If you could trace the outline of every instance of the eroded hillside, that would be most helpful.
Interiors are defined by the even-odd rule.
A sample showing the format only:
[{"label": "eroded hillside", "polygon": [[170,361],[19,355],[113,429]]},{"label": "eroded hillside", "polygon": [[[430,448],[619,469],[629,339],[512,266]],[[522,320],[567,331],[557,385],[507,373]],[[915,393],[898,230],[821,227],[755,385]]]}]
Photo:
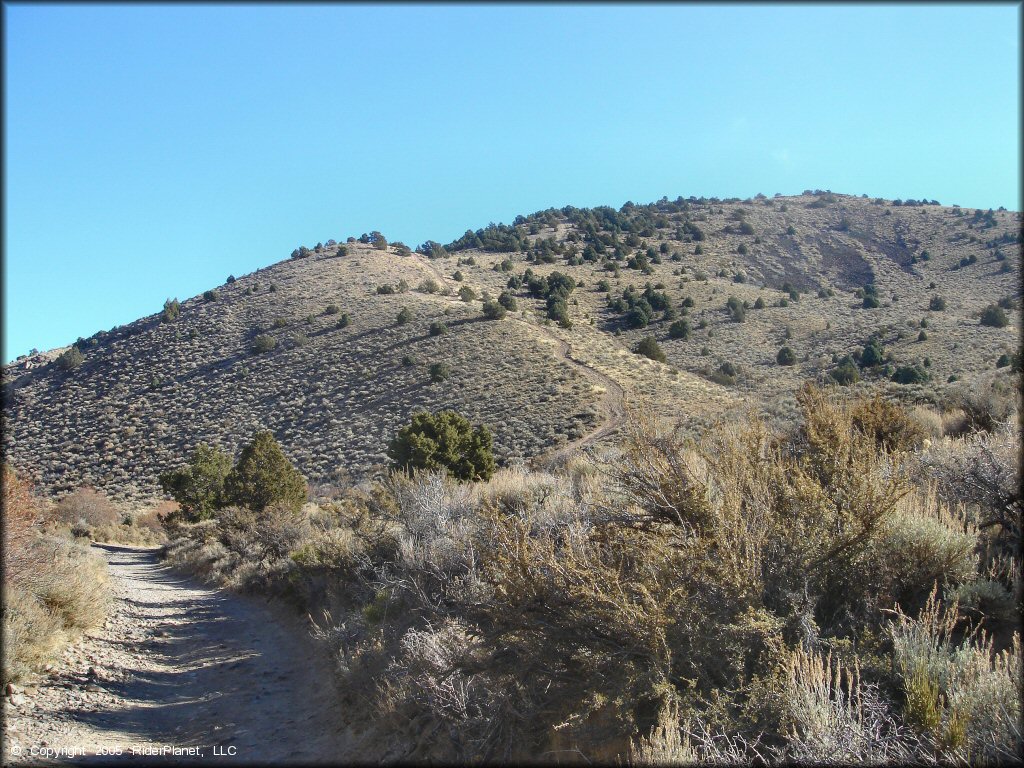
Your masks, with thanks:
[{"label": "eroded hillside", "polygon": [[[470,233],[443,248],[428,242],[414,254],[404,248],[349,242],[329,245],[216,287],[215,294],[185,300],[175,320],[157,314],[79,342],[83,363],[65,371],[53,353],[20,359],[4,369],[5,454],[44,487],[59,493],[87,482],[117,496],[139,497],[157,493],[156,477],[201,440],[234,452],[260,428],[270,428],[311,483],[329,483],[378,471],[388,439],[418,409],[454,408],[495,432],[495,453],[505,463],[613,436],[624,401],[650,403],[664,417],[681,417],[694,428],[752,404],[784,417],[792,410],[793,393],[808,378],[824,378],[874,337],[885,359],[877,366],[857,366],[862,386],[880,385],[912,399],[940,401],[949,390],[996,370],[1000,356],[1012,357],[1019,345],[1020,214],[893,202],[821,193],[777,199],[667,201],[615,209],[554,209]],[[576,286],[565,299],[569,322],[556,323],[535,279],[557,272],[570,276]],[[501,320],[486,320],[479,297],[507,292],[517,307]],[[667,359],[662,363],[632,353],[639,340],[653,335]],[[984,308],[999,303],[1008,323],[1001,328],[979,322]],[[915,384],[890,380],[902,367],[917,372]],[[446,365],[448,377],[432,381],[431,366]],[[779,364],[783,346],[793,350],[792,364]],[[477,298],[459,298],[458,289],[470,286]],[[446,330],[432,336],[430,325],[444,322]],[[1012,375],[1004,357],[999,375]]]}]

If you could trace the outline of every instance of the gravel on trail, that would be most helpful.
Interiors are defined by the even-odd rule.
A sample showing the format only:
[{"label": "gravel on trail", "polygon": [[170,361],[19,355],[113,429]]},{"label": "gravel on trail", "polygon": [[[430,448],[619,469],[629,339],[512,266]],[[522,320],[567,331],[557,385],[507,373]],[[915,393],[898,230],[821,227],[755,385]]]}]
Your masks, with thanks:
[{"label": "gravel on trail", "polygon": [[340,719],[335,679],[326,653],[310,636],[299,616],[258,597],[242,596],[196,582],[160,563],[158,550],[95,543],[108,560],[113,603],[105,624],[66,650],[61,660],[36,681],[28,681],[4,699],[3,764],[156,762],[175,764],[344,762],[349,735]]}]

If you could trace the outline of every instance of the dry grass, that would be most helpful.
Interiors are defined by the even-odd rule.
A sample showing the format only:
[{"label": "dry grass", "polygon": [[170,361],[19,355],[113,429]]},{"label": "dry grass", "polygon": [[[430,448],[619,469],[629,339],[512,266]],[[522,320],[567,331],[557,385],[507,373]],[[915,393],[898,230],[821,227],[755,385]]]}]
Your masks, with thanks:
[{"label": "dry grass", "polygon": [[976,654],[954,684],[936,683],[945,703],[939,732],[924,732],[907,696],[908,676],[892,647],[933,613],[936,595],[963,595],[971,607],[948,614],[1004,622],[1019,618],[1004,582],[1019,585],[1019,560],[982,556],[990,539],[966,506],[948,501],[935,485],[914,486],[910,470],[925,448],[909,414],[877,399],[842,399],[809,387],[800,393],[801,428],[776,433],[754,415],[744,424],[721,425],[697,439],[665,426],[655,413],[633,413],[620,448],[595,459],[573,459],[556,474],[506,467],[487,482],[462,486],[437,473],[393,474],[363,491],[354,490],[286,525],[237,512],[187,528],[172,546],[172,557],[228,584],[280,592],[317,616],[320,635],[336,649],[339,671],[370,755],[402,760],[680,761],[933,762],[941,754],[956,757],[959,741],[998,757],[1010,737],[996,710],[1006,704],[1006,677],[1019,661],[1018,640],[959,639],[949,658]]},{"label": "dry grass", "polygon": [[20,680],[53,659],[62,647],[85,630],[101,623],[105,616],[108,603],[106,564],[86,547],[65,537],[43,533],[37,503],[27,484],[4,466],[4,484],[3,682]]}]

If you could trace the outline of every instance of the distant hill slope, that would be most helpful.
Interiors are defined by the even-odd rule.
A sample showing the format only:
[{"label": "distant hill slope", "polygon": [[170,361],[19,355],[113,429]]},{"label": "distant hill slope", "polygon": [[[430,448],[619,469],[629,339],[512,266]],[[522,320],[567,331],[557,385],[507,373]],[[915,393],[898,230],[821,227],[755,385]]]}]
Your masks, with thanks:
[{"label": "distant hill slope", "polygon": [[[159,313],[79,343],[85,362],[71,371],[62,370],[53,352],[18,360],[4,369],[4,455],[53,493],[89,483],[113,495],[136,498],[157,493],[156,475],[177,463],[200,440],[234,452],[260,428],[272,429],[289,455],[314,484],[382,469],[387,441],[415,410],[451,407],[493,428],[498,458],[511,462],[613,436],[623,401],[650,403],[663,416],[682,417],[694,428],[753,403],[784,417],[802,380],[823,376],[876,333],[889,358],[888,365],[864,370],[865,386],[886,382],[897,367],[916,365],[930,377],[924,384],[884,386],[921,399],[941,398],[945,388],[970,381],[1019,348],[1020,215],[821,194],[742,201],[689,198],[618,209],[554,209],[472,232],[444,247],[428,242],[418,252],[351,241],[343,257],[333,244],[218,286],[215,299],[196,297],[182,302],[179,318],[164,322]],[[548,320],[546,301],[528,286],[508,287],[529,268],[535,277],[561,271],[579,283],[566,300],[571,329]],[[466,285],[495,297],[508,289],[519,305],[502,320],[485,320],[480,300],[462,301],[455,292]],[[636,342],[653,335],[668,358],[664,364],[631,353]],[[985,306],[1003,300],[1009,324],[997,329],[978,322]],[[261,334],[277,340],[275,350],[254,353],[253,344]],[[633,312],[648,283],[650,301],[667,307]],[[794,350],[795,365],[779,365],[775,358],[782,345]],[[865,309],[861,291],[874,284],[879,306]],[[443,362],[451,377],[433,383],[429,368]],[[726,305],[732,297],[745,317],[741,323]],[[450,295],[422,290],[431,279]],[[445,322],[448,332],[430,335],[434,322]],[[928,310],[936,295],[946,303],[942,311]],[[404,307],[412,314],[404,325],[396,319]],[[669,328],[685,319],[689,334]]]}]

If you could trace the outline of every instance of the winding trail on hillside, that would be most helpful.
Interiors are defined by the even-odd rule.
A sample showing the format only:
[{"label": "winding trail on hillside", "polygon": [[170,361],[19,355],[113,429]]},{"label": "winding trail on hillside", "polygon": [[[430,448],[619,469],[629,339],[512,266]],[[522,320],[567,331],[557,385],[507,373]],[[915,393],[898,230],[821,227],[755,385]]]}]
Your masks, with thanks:
[{"label": "winding trail on hillside", "polygon": [[[562,463],[575,452],[581,451],[618,430],[625,421],[625,391],[617,381],[574,355],[572,345],[544,325],[526,320],[510,313],[508,317],[540,333],[555,344],[555,356],[578,370],[582,375],[593,383],[604,395],[598,404],[599,425],[581,437],[533,458],[533,464],[538,467],[548,468]],[[417,262],[445,285],[451,281],[434,264],[419,254],[415,254]]]},{"label": "winding trail on hillside", "polygon": [[144,751],[171,747],[197,749],[205,762],[277,764],[345,761],[347,736],[340,721],[334,678],[325,654],[305,631],[297,617],[258,598],[237,595],[197,583],[160,563],[158,550],[95,544],[108,561],[113,604],[104,626],[67,650],[50,675],[25,693],[23,703],[6,708],[3,764],[38,764],[58,749],[66,756],[74,749],[74,763],[138,762],[194,763],[197,755],[163,755]]}]

